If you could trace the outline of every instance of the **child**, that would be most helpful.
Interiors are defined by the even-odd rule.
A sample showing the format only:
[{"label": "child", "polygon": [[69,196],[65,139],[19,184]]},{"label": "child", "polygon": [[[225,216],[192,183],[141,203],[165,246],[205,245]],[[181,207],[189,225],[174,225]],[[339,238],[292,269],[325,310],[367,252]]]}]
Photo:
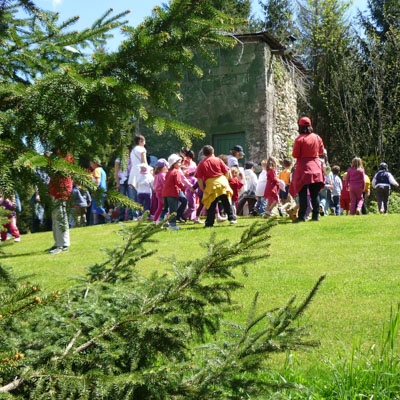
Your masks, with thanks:
[{"label": "child", "polygon": [[266,187],[264,192],[264,196],[268,202],[265,213],[264,217],[267,218],[271,216],[273,208],[278,204],[279,200],[279,195],[278,197],[279,189],[279,179],[276,173],[277,163],[276,159],[273,157],[268,157],[266,168],[267,172],[267,182]]},{"label": "child", "polygon": [[[177,154],[173,154],[168,157],[169,170],[166,175],[164,186],[162,193],[164,206],[161,216],[162,219],[169,209],[170,214],[177,212],[179,195],[180,190],[185,190],[185,189],[182,183],[180,167],[181,165],[181,158]],[[179,230],[180,227],[176,225],[176,215],[170,219],[170,223],[169,230]]]},{"label": "child", "polygon": [[340,167],[336,165],[332,167],[332,199],[334,211],[336,216],[340,216],[340,198],[341,192],[343,188],[342,181],[340,177]]},{"label": "child", "polygon": [[232,199],[232,204],[234,207],[234,213],[236,216],[236,208],[238,204],[239,194],[239,192],[243,185],[239,180],[238,178],[240,173],[239,168],[234,166],[230,170],[231,179],[229,180],[229,184],[233,192]]},{"label": "child", "polygon": [[333,186],[332,182],[333,178],[333,175],[329,166],[330,165],[325,165],[324,170],[325,183],[324,188],[320,191],[319,195],[320,199],[320,214],[321,216],[325,216],[329,215],[329,210],[331,206],[332,190]]},{"label": "child", "polygon": [[143,206],[145,212],[150,210],[150,204],[153,185],[154,180],[153,176],[150,172],[148,164],[142,163],[138,165],[140,173],[137,177],[136,181],[137,199],[138,203]]},{"label": "child", "polygon": [[348,169],[346,178],[345,182],[345,186],[349,189],[350,195],[350,214],[353,215],[355,214],[360,215],[363,201],[363,194],[365,183],[364,171],[361,159],[356,156],[352,161],[352,166]]},{"label": "child", "polygon": [[263,216],[265,212],[267,201],[265,197],[264,196],[265,189],[267,181],[267,171],[266,173],[267,160],[262,160],[261,164],[262,170],[258,178],[258,181],[255,194],[256,194],[257,203],[256,204],[254,212],[253,210],[253,215],[258,215]]},{"label": "child", "polygon": [[379,167],[379,171],[375,175],[372,181],[372,185],[376,188],[376,196],[378,204],[378,208],[380,213],[388,214],[388,206],[391,184],[399,188],[399,185],[390,172],[388,172],[388,165],[385,163],[381,163]]},{"label": "child", "polygon": [[237,213],[239,215],[243,215],[243,209],[247,202],[248,210],[248,214],[253,214],[254,207],[257,201],[255,193],[257,188],[258,180],[257,176],[254,171],[254,162],[246,162],[245,165],[244,175],[245,177],[247,189],[240,197],[238,204],[238,208]]},{"label": "child", "polygon": [[[346,215],[348,215],[350,211],[350,194],[348,188],[344,185],[343,185],[340,196],[340,201],[341,215],[343,215],[345,211],[346,213]],[[343,181],[347,180],[346,179],[347,173],[344,173],[343,176]]]},{"label": "child", "polygon": [[235,167],[233,166],[239,167],[239,165],[238,160],[243,158],[245,154],[244,155],[243,147],[239,145],[234,145],[236,146],[233,146],[228,157],[228,168],[230,168]]},{"label": "child", "polygon": [[188,202],[188,207],[184,214],[184,218],[196,222],[194,223],[198,223],[196,215],[196,204],[197,194],[196,190],[192,189],[196,184],[197,180],[195,177],[196,168],[190,167],[187,170],[187,179],[190,183],[190,186],[186,186],[185,195]]},{"label": "child", "polygon": [[292,160],[288,158],[285,158],[282,163],[282,164],[284,168],[280,173],[278,177],[281,180],[285,183],[285,190],[280,190],[279,192],[279,196],[282,204],[284,204],[288,202],[288,193],[290,182],[290,176],[291,172]]},{"label": "child", "polygon": [[154,222],[159,223],[158,221],[164,206],[163,201],[162,193],[165,182],[165,178],[168,170],[168,161],[162,158],[158,160],[158,161],[155,167],[154,176],[155,174],[153,187],[155,195],[157,199],[157,209],[154,215]]},{"label": "child", "polygon": [[1,231],[1,241],[6,241],[8,237],[8,231],[9,229],[11,234],[14,238],[14,242],[18,242],[21,240],[19,231],[16,225],[16,208],[17,208],[15,203],[11,197],[7,197],[1,194],[0,195],[0,206],[4,207],[7,211],[8,210],[12,212],[7,215],[8,219],[8,223],[3,225],[4,231]]},{"label": "child", "polygon": [[72,193],[72,215],[74,222],[74,227],[82,227],[87,225],[86,217],[87,207],[90,207],[91,200],[91,196],[87,190],[83,190],[75,181],[74,183]]}]

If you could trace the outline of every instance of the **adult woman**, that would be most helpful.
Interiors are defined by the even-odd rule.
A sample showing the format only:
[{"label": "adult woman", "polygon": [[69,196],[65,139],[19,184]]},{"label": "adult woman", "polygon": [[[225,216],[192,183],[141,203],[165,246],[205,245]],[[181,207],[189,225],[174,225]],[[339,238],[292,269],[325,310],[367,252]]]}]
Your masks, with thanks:
[{"label": "adult woman", "polygon": [[[136,181],[140,175],[140,171],[139,164],[147,164],[146,150],[145,147],[146,142],[144,136],[138,134],[134,139],[134,144],[135,146],[132,150],[130,154],[130,169],[128,181],[128,197],[133,201],[137,202]],[[134,210],[132,219],[135,220],[137,219],[137,214]]]},{"label": "adult woman", "polygon": [[300,135],[296,138],[293,149],[292,156],[297,159],[295,170],[290,187],[290,193],[294,198],[298,193],[300,206],[298,216],[294,222],[304,222],[307,208],[307,194],[310,194],[312,206],[312,220],[318,221],[319,217],[319,192],[324,186],[324,176],[321,162],[318,157],[324,154],[324,146],[322,140],[318,135],[314,133],[311,124],[311,120],[307,117],[302,117],[299,121],[299,131]]}]

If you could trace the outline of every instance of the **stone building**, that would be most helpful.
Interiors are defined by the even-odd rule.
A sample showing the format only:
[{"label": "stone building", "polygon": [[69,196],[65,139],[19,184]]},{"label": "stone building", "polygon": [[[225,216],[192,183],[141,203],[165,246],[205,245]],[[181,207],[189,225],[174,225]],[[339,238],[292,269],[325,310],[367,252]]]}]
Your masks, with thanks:
[{"label": "stone building", "polygon": [[183,102],[177,106],[179,120],[202,130],[207,134],[204,140],[195,142],[193,147],[197,151],[205,144],[213,144],[216,154],[227,154],[233,145],[239,144],[244,147],[246,154],[245,160],[259,162],[271,154],[281,159],[290,153],[294,138],[297,136],[297,87],[305,71],[297,60],[286,53],[286,48],[268,33],[261,33],[235,35],[238,44],[232,49],[217,49],[215,53],[218,60],[217,65],[211,65],[204,61],[199,61],[204,73],[201,79],[187,73],[182,86]]}]

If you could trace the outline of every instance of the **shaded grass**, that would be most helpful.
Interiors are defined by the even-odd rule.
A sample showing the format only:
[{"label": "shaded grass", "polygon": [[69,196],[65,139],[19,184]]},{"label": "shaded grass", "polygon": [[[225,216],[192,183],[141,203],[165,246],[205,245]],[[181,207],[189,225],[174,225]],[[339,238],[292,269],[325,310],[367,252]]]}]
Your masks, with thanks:
[{"label": "shaded grass", "polygon": [[[296,355],[301,365],[310,366],[322,357],[336,356],[341,342],[350,349],[355,337],[366,347],[379,341],[383,321],[387,319],[391,305],[400,301],[400,261],[398,256],[400,215],[370,215],[358,217],[325,217],[319,223],[291,224],[284,223],[273,228],[271,235],[270,257],[248,266],[249,276],[245,278],[238,269],[236,278],[246,286],[233,296],[244,308],[229,315],[232,321],[244,322],[255,292],[259,290],[259,309],[269,309],[284,305],[289,297],[296,294],[300,300],[304,298],[319,276],[326,273],[328,277],[308,311],[302,319],[302,324],[311,324],[312,337],[321,341],[321,347],[310,353],[301,353]],[[5,254],[0,256],[0,262],[4,265],[11,266],[18,275],[35,274],[30,280],[37,282],[48,290],[61,289],[73,284],[69,277],[84,274],[86,267],[101,260],[103,256],[99,249],[116,245],[121,241],[116,234],[117,225],[104,225],[71,230],[71,247],[69,252],[51,256],[42,251],[53,244],[51,232],[22,236],[22,242],[3,247]],[[178,259],[197,258],[205,253],[200,244],[209,240],[210,230],[189,224],[180,231],[167,231],[156,234],[158,253],[139,262],[138,266],[144,274],[148,274],[155,270],[165,270],[169,267],[162,259],[170,256]],[[241,218],[236,226],[216,225],[217,238],[238,239],[244,228],[255,220]]]}]

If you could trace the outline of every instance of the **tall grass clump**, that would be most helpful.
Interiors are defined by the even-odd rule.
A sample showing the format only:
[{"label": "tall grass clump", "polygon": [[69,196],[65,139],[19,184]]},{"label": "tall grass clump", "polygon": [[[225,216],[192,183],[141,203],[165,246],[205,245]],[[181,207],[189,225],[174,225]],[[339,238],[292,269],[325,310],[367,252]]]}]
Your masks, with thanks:
[{"label": "tall grass clump", "polygon": [[395,309],[391,308],[389,321],[384,324],[379,344],[372,344],[367,348],[359,342],[354,343],[350,352],[343,344],[336,359],[322,359],[320,363],[306,371],[302,367],[298,357],[288,351],[286,359],[280,372],[269,376],[269,380],[281,385],[290,382],[291,388],[278,394],[276,398],[326,400],[330,399],[351,400],[360,400],[364,399],[375,400],[400,399],[400,360],[398,340],[400,317],[400,303]]}]

